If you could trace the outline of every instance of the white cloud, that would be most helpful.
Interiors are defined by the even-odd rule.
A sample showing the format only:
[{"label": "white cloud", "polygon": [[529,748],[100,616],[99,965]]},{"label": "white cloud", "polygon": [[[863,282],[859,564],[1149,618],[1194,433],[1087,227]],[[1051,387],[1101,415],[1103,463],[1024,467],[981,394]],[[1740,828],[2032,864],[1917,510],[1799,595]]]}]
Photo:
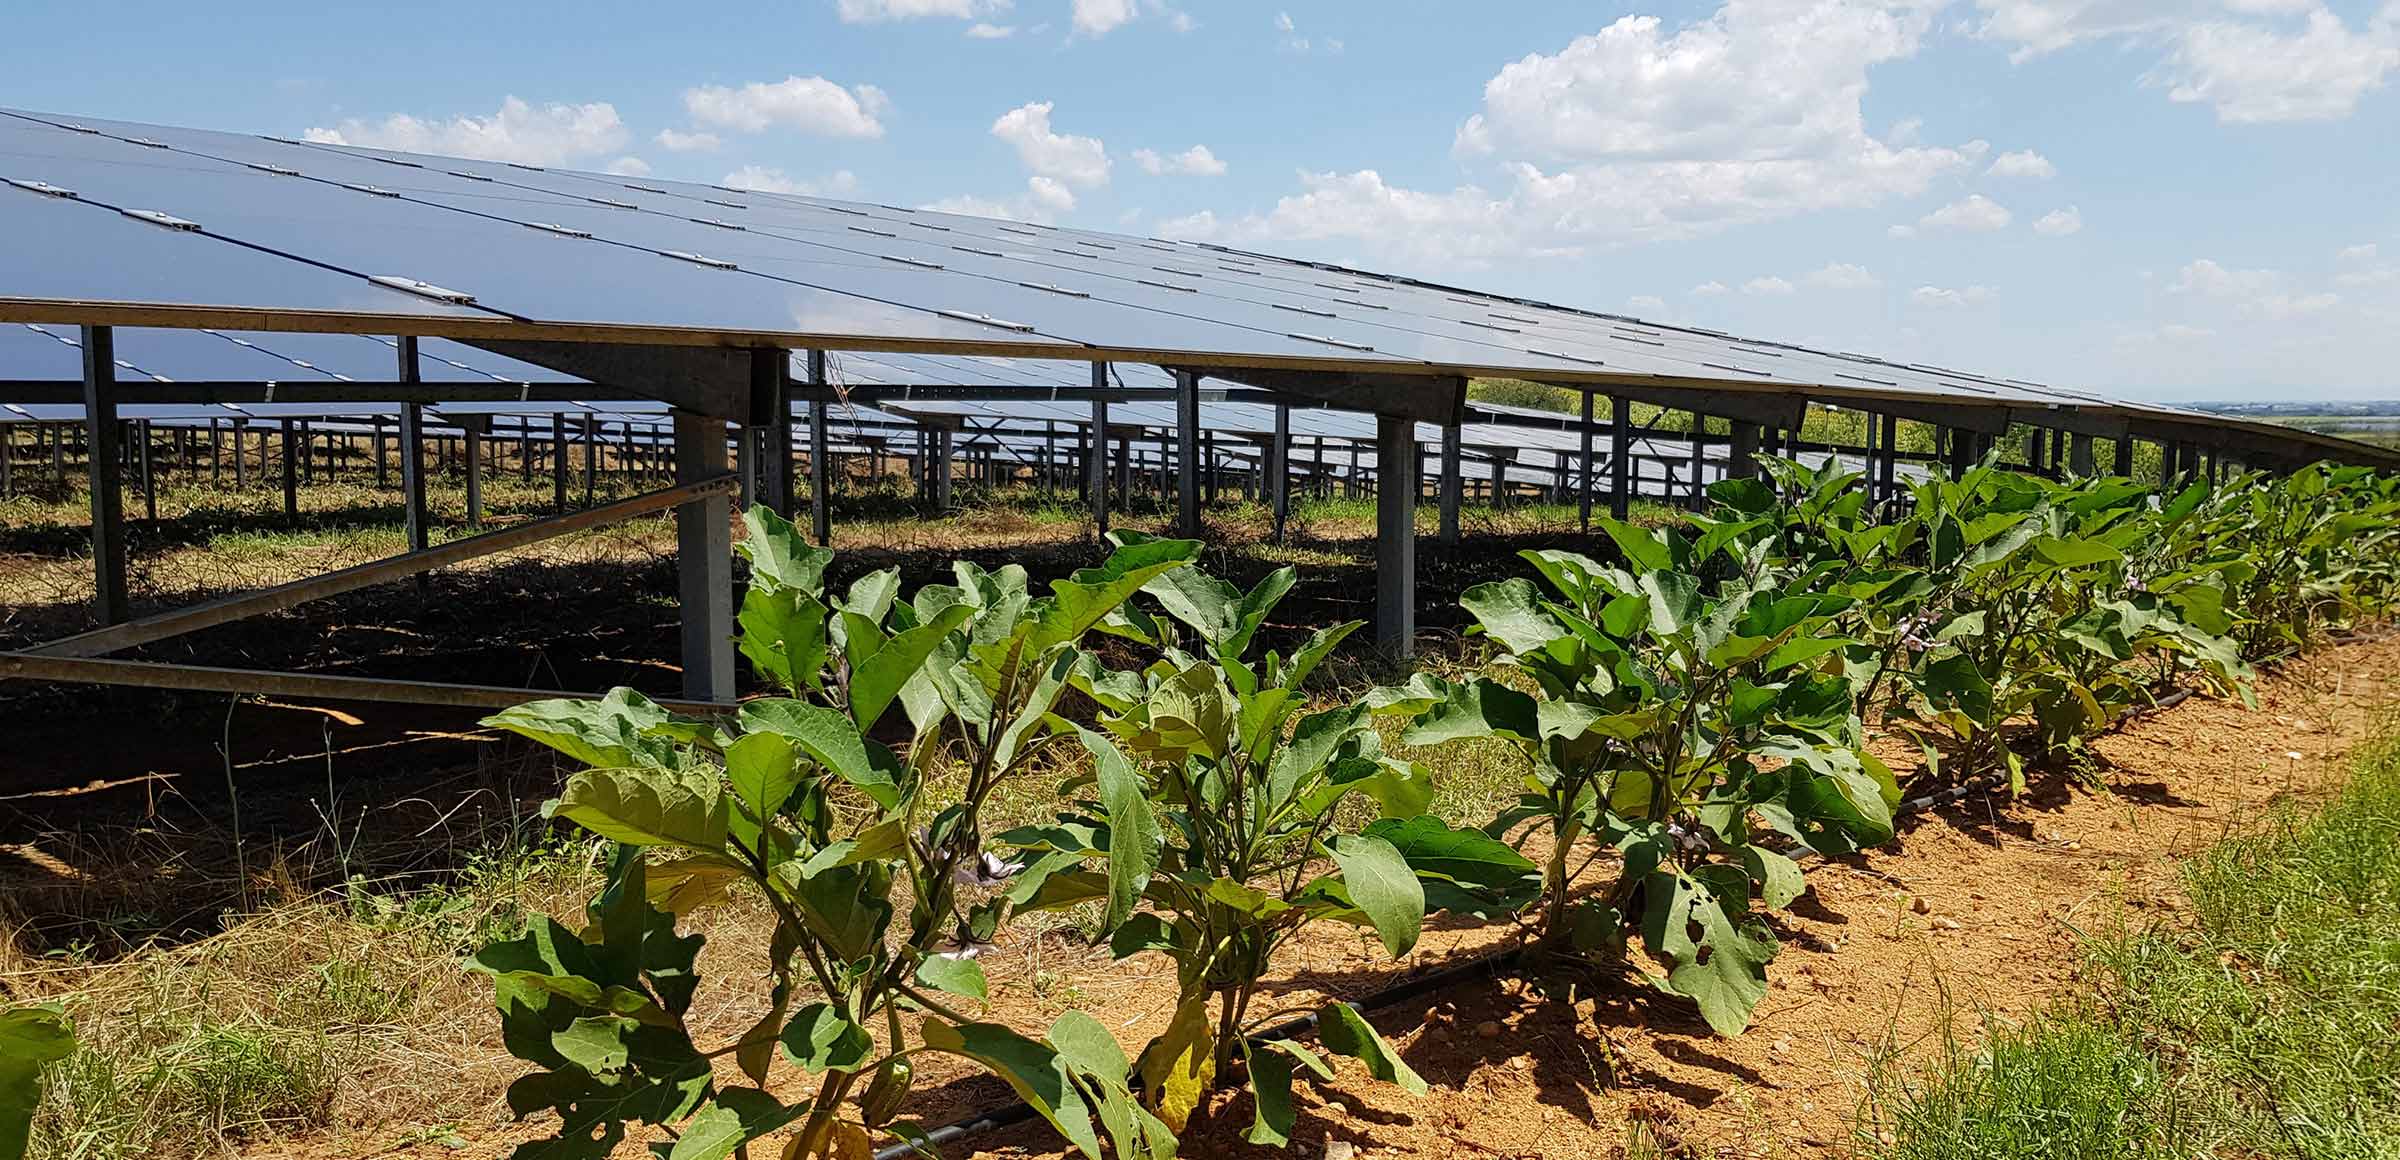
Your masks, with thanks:
[{"label": "white cloud", "polygon": [[2055,176],[2056,170],[2053,164],[2039,153],[2031,150],[2022,150],[2001,153],[1986,171],[1989,175],[1998,177],[2049,178]]},{"label": "white cloud", "polygon": [[674,152],[699,152],[714,151],[721,147],[722,141],[716,134],[702,131],[688,133],[669,128],[660,131],[654,139],[660,146]]},{"label": "white cloud", "polygon": [[687,89],[682,95],[687,111],[699,123],[745,132],[760,132],[772,127],[786,127],[817,135],[848,138],[880,138],[884,130],[880,118],[891,107],[887,96],[872,84],[846,88],[822,77],[793,75],[778,83],[752,82],[739,88],[712,85]]},{"label": "white cloud", "polygon": [[978,22],[967,29],[965,34],[968,38],[989,40],[1004,39],[1014,36],[1016,27],[985,22]]},{"label": "white cloud", "polygon": [[1075,33],[1097,38],[1132,21],[1136,15],[1134,0],[1072,0],[1071,19]]},{"label": "white cloud", "polygon": [[970,216],[1008,220],[1030,220],[1026,210],[1020,206],[971,195],[959,195],[919,205],[919,209]]},{"label": "white cloud", "polygon": [[1905,224],[1895,224],[1887,228],[1886,232],[1888,237],[1901,240],[1913,239],[1917,234],[1916,227]]},{"label": "white cloud", "polygon": [[846,197],[855,194],[860,186],[859,179],[850,170],[839,170],[823,179],[807,180],[793,178],[781,169],[754,165],[747,165],[724,176],[720,184],[730,188],[806,196]]},{"label": "white cloud", "polygon": [[2321,6],[2308,12],[2303,30],[2289,35],[2263,24],[2213,21],[2186,29],[2179,46],[2159,70],[2156,81],[2167,86],[2170,101],[2212,104],[2220,121],[2234,123],[2334,120],[2351,115],[2364,95],[2379,88],[2400,65],[2400,6],[2389,6],[2363,34],[2353,32],[2340,18]]},{"label": "white cloud", "polygon": [[2012,60],[2022,61],[2086,41],[2113,41],[2126,50],[2152,50],[2159,54],[2143,78],[2146,83],[2167,89],[2170,101],[2210,103],[2224,122],[2263,122],[2336,119],[2350,115],[2364,95],[2382,86],[2400,65],[2400,9],[2389,2],[2355,31],[2319,0],[1975,0],[1984,20],[1974,29],[1979,36],[2013,44]]},{"label": "white cloud", "polygon": [[935,18],[970,20],[1007,11],[1012,6],[1007,0],[837,0],[837,14],[844,23],[870,23]]},{"label": "white cloud", "polygon": [[605,167],[605,172],[616,175],[637,177],[646,176],[652,171],[648,163],[638,156],[626,155],[616,158]]},{"label": "white cloud", "polygon": [[1133,150],[1132,157],[1144,172],[1153,175],[1175,174],[1206,177],[1224,176],[1228,167],[1204,145],[1196,145],[1173,156],[1166,156],[1147,148]]},{"label": "white cloud", "polygon": [[1961,288],[1946,288],[1923,284],[1910,293],[1911,302],[1920,306],[1940,308],[1957,308],[1981,305],[1991,300],[1996,294],[1989,286],[1972,285]]},{"label": "white cloud", "polygon": [[1722,282],[1713,280],[1695,285],[1689,293],[1694,296],[1705,297],[1722,295],[1728,293],[1728,287]]},{"label": "white cloud", "polygon": [[1063,183],[1050,177],[1037,174],[1028,178],[1028,193],[1035,201],[1053,212],[1064,212],[1072,210],[1076,203],[1075,194]]},{"label": "white cloud", "polygon": [[1111,166],[1104,143],[1095,137],[1056,133],[1049,120],[1054,105],[1050,102],[1032,102],[1002,114],[989,129],[992,135],[1012,145],[1028,171],[1070,186],[1095,187],[1107,183]]},{"label": "white cloud", "polygon": [[1221,225],[1213,212],[1203,210],[1196,213],[1159,221],[1154,232],[1160,237],[1172,240],[1204,240],[1217,236]]},{"label": "white cloud", "polygon": [[1872,272],[1860,265],[1841,263],[1831,263],[1804,276],[1804,282],[1813,287],[1835,290],[1861,290],[1878,288],[1882,283]]},{"label": "white cloud", "polygon": [[2161,325],[2158,332],[2161,337],[2173,340],[2186,341],[2214,336],[2215,331],[2208,328],[2177,323]]},{"label": "white cloud", "polygon": [[535,106],[509,95],[496,113],[486,117],[459,115],[443,121],[396,113],[379,121],[347,119],[332,127],[312,127],[303,134],[310,141],[537,165],[558,165],[590,160],[622,149],[629,136],[613,105],[603,102]]},{"label": "white cloud", "polygon": [[1965,198],[1945,205],[1921,217],[1916,224],[1920,229],[1971,232],[1989,232],[2005,228],[2012,220],[2011,211],[1980,194],[1972,194]]},{"label": "white cloud", "polygon": [[1759,295],[1788,295],[1794,293],[1795,287],[1788,280],[1774,276],[1762,276],[1751,279],[1743,284],[1742,292],[1746,294]]},{"label": "white cloud", "polygon": [[2294,289],[2285,273],[2270,268],[2246,269],[2230,268],[2204,257],[2184,266],[2167,292],[2230,305],[2238,315],[2277,322],[2322,313],[2340,305],[2340,295],[2324,291],[2311,292]]},{"label": "white cloud", "polygon": [[2050,212],[2035,221],[2032,228],[2039,235],[2050,237],[2064,237],[2080,232],[2083,225],[2078,207],[2070,205]]},{"label": "white cloud", "polygon": [[1667,309],[1667,303],[1660,297],[1648,295],[1635,295],[1627,299],[1628,307],[1635,310],[1653,312],[1661,312]]},{"label": "white cloud", "polygon": [[2379,245],[2371,242],[2344,247],[2336,255],[2337,261],[2345,263],[2374,261],[2379,255]]},{"label": "white cloud", "polygon": [[1288,33],[1295,31],[1295,25],[1288,12],[1279,11],[1274,18],[1274,26],[1279,32]]}]

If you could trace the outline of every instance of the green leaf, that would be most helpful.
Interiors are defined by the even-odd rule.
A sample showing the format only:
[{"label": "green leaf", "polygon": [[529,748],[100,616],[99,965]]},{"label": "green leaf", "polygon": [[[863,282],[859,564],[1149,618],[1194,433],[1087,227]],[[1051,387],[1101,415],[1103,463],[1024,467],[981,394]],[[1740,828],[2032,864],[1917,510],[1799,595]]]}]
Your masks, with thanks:
[{"label": "green leaf", "polygon": [[1485,634],[1512,653],[1526,654],[1538,651],[1551,642],[1569,634],[1568,629],[1543,609],[1540,595],[1531,582],[1522,578],[1512,578],[1507,580],[1478,584],[1466,590],[1460,598],[1461,607],[1474,616]]},{"label": "green leaf", "polygon": [[725,749],[726,773],[738,799],[753,820],[763,823],[776,815],[801,779],[794,747],[786,737],[773,733],[759,732],[745,735]]},{"label": "green leaf", "polygon": [[1428,1089],[1425,1081],[1414,1072],[1357,1010],[1345,1002],[1327,1003],[1319,1012],[1318,1026],[1320,1042],[1328,1052],[1351,1057],[1365,1064],[1370,1074],[1379,1079],[1397,1084],[1411,1095],[1424,1096]]},{"label": "green leaf", "polygon": [[1797,863],[1779,852],[1745,844],[1741,849],[1743,864],[1750,877],[1757,885],[1761,901],[1768,909],[1777,910],[1784,908],[1806,891],[1806,881]]},{"label": "green leaf", "polygon": [[17,1160],[25,1154],[29,1139],[31,1119],[40,1100],[40,1076],[44,1065],[66,1059],[76,1049],[76,1039],[62,1009],[54,1004],[0,1010],[0,1159]]},{"label": "green leaf", "polygon": [[1296,1112],[1292,1100],[1292,1085],[1295,1061],[1291,1056],[1245,1043],[1244,1050],[1254,1102],[1254,1123],[1244,1137],[1249,1143],[1275,1147],[1287,1146],[1296,1124]]},{"label": "green leaf", "polygon": [[2118,550],[2100,541],[2089,539],[2066,539],[2046,536],[2035,539],[2031,544],[2035,553],[2049,563],[2062,567],[2080,567],[2106,563],[2121,562],[2124,558]]},{"label": "green leaf", "polygon": [[827,655],[827,608],[814,598],[795,589],[753,587],[745,593],[739,617],[740,649],[756,669],[788,692],[822,686],[822,669]]},{"label": "green leaf", "polygon": [[1638,581],[1640,588],[1650,599],[1651,630],[1659,638],[1675,637],[1699,617],[1702,607],[1697,578],[1683,573],[1667,571],[1651,571],[1643,574]]},{"label": "green leaf", "polygon": [[619,687],[599,699],[556,699],[527,702],[482,719],[481,724],[522,735],[596,768],[654,767],[671,769],[678,764],[676,738],[670,730],[679,721],[643,694]]},{"label": "green leaf", "polygon": [[787,1056],[811,1073],[858,1070],[873,1053],[874,1045],[868,1031],[828,1003],[818,1002],[803,1006],[793,1013],[779,1039]]},{"label": "green leaf", "polygon": [[1497,736],[1523,741],[1536,741],[1542,736],[1538,703],[1529,695],[1482,677],[1448,687],[1446,699],[1410,725],[1401,738],[1408,745],[1429,746],[1466,738]]},{"label": "green leaf", "polygon": [[1038,630],[1027,640],[1028,655],[1044,654],[1053,645],[1075,641],[1153,579],[1198,557],[1201,546],[1198,541],[1154,539],[1126,545],[1116,550],[1100,567],[1078,570],[1067,579],[1051,582],[1052,595],[1041,613]]},{"label": "green leaf", "polygon": [[889,810],[899,802],[901,765],[887,747],[863,736],[850,717],[838,711],[794,699],[761,699],[744,703],[739,714],[739,724],[747,732],[769,732],[782,736],[831,772],[864,792],[879,805]]},{"label": "green leaf", "polygon": [[988,1000],[988,987],[985,974],[977,961],[964,956],[930,955],[918,965],[915,976],[920,983],[940,991],[973,998],[981,1001]]},{"label": "green leaf", "polygon": [[892,636],[854,668],[850,685],[851,716],[861,729],[871,728],[910,679],[916,675],[939,645],[973,616],[973,610],[964,605],[952,605],[926,622]]},{"label": "green leaf", "polygon": [[751,562],[752,585],[795,589],[813,596],[822,595],[824,570],[834,557],[831,551],[810,546],[795,525],[764,505],[754,505],[744,512],[745,539],[735,549]]},{"label": "green leaf", "polygon": [[[1765,967],[1778,950],[1772,934],[1754,924],[1737,925],[1714,900],[1690,878],[1663,870],[1645,880],[1644,940],[1650,951],[1670,965],[1666,988],[1695,1000],[1712,1030],[1728,1038],[1739,1034],[1748,1024],[1752,1012],[1767,990]],[[1696,941],[1688,931],[1695,926],[1702,932]]]},{"label": "green leaf", "polygon": [[1614,519],[1604,517],[1595,521],[1617,546],[1633,569],[1638,572],[1655,572],[1673,568],[1673,554],[1669,546],[1653,531]]},{"label": "green leaf", "polygon": [[1094,757],[1100,803],[1111,827],[1108,852],[1109,900],[1101,929],[1113,931],[1132,914],[1159,863],[1162,836],[1159,823],[1151,808],[1144,779],[1106,736],[1080,727],[1076,731],[1083,745]]},{"label": "green leaf", "polygon": [[1991,725],[1994,704],[1992,687],[1969,658],[1963,655],[1954,654],[1925,665],[1922,677],[1923,686],[1928,698],[1936,708],[1958,708],[1979,724]]},{"label": "green leaf", "polygon": [[1066,1065],[1055,1048],[1028,1038],[1003,1025],[987,1023],[952,1024],[929,1017],[921,1027],[921,1040],[927,1048],[971,1059],[1002,1079],[1028,1104],[1059,1130],[1062,1135],[1093,1160],[1102,1160],[1102,1146],[1092,1124],[1089,1105],[1070,1079]]},{"label": "green leaf", "polygon": [[804,1100],[787,1108],[765,1092],[752,1088],[733,1088],[718,1092],[681,1130],[665,1160],[724,1160],[745,1144],[783,1128],[808,1113],[814,1101]]},{"label": "green leaf", "polygon": [[[1362,833],[1390,844],[1422,882],[1427,910],[1442,910],[1492,917],[1517,911],[1537,897],[1542,885],[1540,867],[1503,842],[1473,829],[1452,829],[1433,816],[1420,816],[1404,820],[1384,819],[1371,824]],[[1447,884],[1455,889],[1439,890],[1436,884]]]},{"label": "green leaf", "polygon": [[570,820],[596,834],[628,845],[680,847],[706,853],[723,853],[728,833],[728,805],[713,775],[672,773],[654,769],[595,769],[576,773],[552,805],[553,814]]},{"label": "green leaf", "polygon": [[1342,881],[1354,905],[1368,917],[1393,959],[1404,957],[1417,941],[1425,911],[1425,892],[1399,851],[1386,839],[1365,834],[1336,837],[1330,850],[1341,871]]}]

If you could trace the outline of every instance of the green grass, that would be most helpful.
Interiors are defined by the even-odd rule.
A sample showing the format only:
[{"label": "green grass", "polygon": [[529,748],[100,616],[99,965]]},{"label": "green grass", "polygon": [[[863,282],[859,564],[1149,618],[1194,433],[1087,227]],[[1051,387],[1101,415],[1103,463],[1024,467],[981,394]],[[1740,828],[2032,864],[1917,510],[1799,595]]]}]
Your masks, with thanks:
[{"label": "green grass", "polygon": [[1871,1154],[1889,1160],[2152,1157],[2282,1157],[2323,1160],[2400,1156],[2400,751],[2400,741],[2387,740],[2366,752],[2344,792],[2313,814],[2285,806],[2253,832],[2227,839],[2184,869],[2192,921],[2096,937],[2089,946],[2097,991],[2076,1005],[2054,1010],[2022,1029],[1993,1029],[1980,1047],[1953,1044],[1927,1080],[1910,1080],[1888,1063],[1880,1070],[1868,1112]]}]

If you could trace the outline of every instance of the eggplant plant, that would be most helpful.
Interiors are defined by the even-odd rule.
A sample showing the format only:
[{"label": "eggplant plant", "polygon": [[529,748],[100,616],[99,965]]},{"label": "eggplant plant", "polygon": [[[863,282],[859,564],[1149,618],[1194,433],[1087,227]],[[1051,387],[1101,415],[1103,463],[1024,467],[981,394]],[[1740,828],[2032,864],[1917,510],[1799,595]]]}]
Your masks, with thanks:
[{"label": "eggplant plant", "polygon": [[[1537,949],[1545,959],[1631,965],[1634,938],[1665,972],[1643,972],[1654,985],[1693,1000],[1714,1031],[1737,1035],[1765,990],[1765,970],[1778,945],[1752,904],[1780,909],[1806,889],[1794,852],[1848,853],[1889,839],[1898,791],[1888,768],[1855,745],[1849,683],[1828,668],[1851,640],[1827,631],[1850,600],[1737,574],[1712,588],[1701,580],[1711,561],[1689,536],[1606,521],[1604,527],[1626,557],[1622,568],[1563,551],[1523,552],[1549,585],[1547,593],[1521,578],[1477,585],[1461,601],[1513,675],[1450,683],[1425,675],[1375,697],[1379,706],[1415,715],[1402,740],[1415,746],[1494,738],[1516,750],[1525,764],[1525,796],[1487,831],[1548,838]],[[1612,851],[1619,858],[1614,878],[1580,901],[1572,889],[1584,871]]]},{"label": "eggplant plant", "polygon": [[[1159,575],[1144,590],[1166,616],[1131,607],[1109,629],[1158,648],[1158,659],[1140,672],[1112,671],[1087,658],[1071,677],[1100,707],[1099,728],[1078,732],[1094,771],[1064,789],[1079,798],[1053,822],[1001,836],[1031,860],[1012,892],[1021,910],[1103,900],[1112,949],[1119,958],[1156,950],[1175,963],[1180,994],[1169,1025],[1139,1056],[1142,1099],[1170,1128],[1180,1129],[1209,1091],[1243,1070],[1256,1096],[1252,1142],[1285,1145],[1293,1129],[1292,1082],[1300,1069],[1330,1079],[1331,1068],[1317,1052],[1287,1039],[1253,1043],[1254,1003],[1280,949],[1314,922],[1333,921],[1369,927],[1394,959],[1411,951],[1428,909],[1504,915],[1530,900],[1534,866],[1501,842],[1422,816],[1433,788],[1425,771],[1385,754],[1366,703],[1308,712],[1302,683],[1358,623],[1319,629],[1287,658],[1272,650],[1256,656],[1260,629],[1295,577],[1285,567],[1246,593],[1192,568]],[[1359,1059],[1376,1076],[1422,1095],[1424,1084],[1354,1008],[1334,1001],[1317,1013],[1321,1048]],[[1352,800],[1369,804],[1375,821],[1352,826]]]},{"label": "eggplant plant", "polygon": [[[523,1159],[608,1156],[634,1121],[661,1126],[673,1141],[655,1149],[669,1160],[718,1160],[769,1134],[793,1127],[783,1157],[864,1157],[878,1133],[904,1141],[921,1134],[897,1118],[921,1052],[961,1055],[1001,1076],[1087,1156],[1172,1156],[1172,1133],[1133,1101],[1124,1058],[1096,1020],[1070,1013],[1040,1041],[958,1010],[987,992],[974,952],[1004,921],[1010,901],[994,887],[1009,869],[984,849],[980,813],[996,788],[1023,774],[1062,740],[1056,709],[1088,634],[1140,588],[1192,559],[1196,543],[1158,539],[1127,546],[1036,596],[1020,570],[957,565],[957,585],[927,585],[903,603],[896,572],[871,573],[837,596],[823,584],[830,553],[808,547],[787,521],[760,507],[746,514],[751,575],[740,616],[743,654],[786,695],[746,701],[731,722],[680,717],[623,688],[600,701],[537,701],[487,719],[592,766],[571,776],[550,812],[618,844],[612,868],[580,931],[551,919],[476,953],[471,965],[493,979],[508,1049],[540,1069],[512,1083],[507,1100],[520,1117],[546,1108],[561,1117],[557,1136],[518,1149]],[[729,1044],[703,1046],[686,1023],[703,936],[679,933],[680,923],[739,889],[764,900],[771,912],[768,1012]],[[813,1095],[786,1103],[767,1089],[777,1052],[814,1082]],[[903,711],[913,736],[904,759],[875,736],[894,705]],[[711,1061],[729,1054],[748,1086],[721,1086]],[[932,782],[944,758],[963,771],[963,785]],[[903,1017],[918,1020],[913,1047]]]}]

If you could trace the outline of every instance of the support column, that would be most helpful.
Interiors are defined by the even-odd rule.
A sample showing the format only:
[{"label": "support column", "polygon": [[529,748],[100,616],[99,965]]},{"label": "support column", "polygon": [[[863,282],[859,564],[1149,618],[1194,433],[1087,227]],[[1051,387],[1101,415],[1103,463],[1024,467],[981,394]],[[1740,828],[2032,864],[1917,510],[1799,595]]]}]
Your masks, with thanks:
[{"label": "support column", "polygon": [[[373,419],[373,445],[377,490],[387,487],[389,483],[388,461],[386,443],[386,423],[383,417],[378,416]],[[214,423],[212,419],[212,432]]]},{"label": "support column", "polygon": [[1102,394],[1109,385],[1109,366],[1102,362],[1093,362],[1091,366],[1091,385],[1095,393],[1092,403],[1091,419],[1085,468],[1087,494],[1091,507],[1096,536],[1105,537],[1109,529],[1108,475],[1106,450],[1109,436],[1109,404]]},{"label": "support column", "polygon": [[148,419],[137,420],[135,425],[139,442],[138,453],[138,467],[140,484],[145,501],[146,521],[154,526],[158,517],[152,441],[152,425]]},{"label": "support column", "polygon": [[584,507],[595,506],[598,468],[600,422],[596,416],[585,416],[581,424],[583,439],[583,467]]},{"label": "support column", "polygon": [[566,434],[566,416],[562,413],[557,413],[552,416],[551,424],[550,451],[554,509],[563,514],[568,509],[568,444]]},{"label": "support column", "polygon": [[[735,691],[731,513],[726,499],[720,494],[679,505],[675,510],[677,537],[684,698],[696,700],[731,701]],[[676,411],[673,416],[677,483],[692,483],[722,476],[727,472],[725,425],[712,418]]]},{"label": "support column", "polygon": [[745,444],[756,458],[751,465],[756,481],[755,499],[789,520],[796,514],[792,420],[790,402],[790,357],[782,348],[763,348],[750,351],[751,413],[747,434],[755,435],[755,445]]},{"label": "support column", "polygon": [[94,616],[103,626],[130,620],[118,461],[120,432],[117,416],[113,329],[85,325],[80,334],[83,363],[83,388],[87,433],[93,556],[95,572]]},{"label": "support column", "polygon": [[2069,450],[2068,461],[2071,472],[2078,476],[2089,476],[2095,473],[2094,439],[2090,434],[2074,433],[2069,436]]},{"label": "support column", "polygon": [[1273,542],[1280,547],[1284,543],[1290,510],[1291,449],[1290,408],[1287,403],[1276,403],[1272,440],[1272,476]]},{"label": "support column", "polygon": [[[410,551],[422,551],[429,545],[429,515],[425,489],[423,446],[423,405],[412,402],[402,404],[397,445],[400,462],[406,538]],[[421,383],[421,369],[418,354],[418,340],[411,335],[398,338],[398,372],[402,384]],[[428,573],[416,573],[416,584],[421,597],[429,590]]]},{"label": "support column", "polygon": [[944,427],[934,430],[935,452],[932,465],[932,499],[938,511],[946,514],[951,509],[953,486],[953,463],[955,452],[955,433],[951,428]]},{"label": "support column", "polygon": [[1691,414],[1689,457],[1691,477],[1691,490],[1688,499],[1689,510],[1700,511],[1705,509],[1707,501],[1705,473],[1705,456],[1706,416],[1696,411]]},{"label": "support column", "polygon": [[1758,424],[1734,421],[1730,423],[1731,438],[1728,466],[1726,472],[1727,478],[1756,478],[1761,471],[1757,458],[1760,446],[1760,428]]},{"label": "support column", "polygon": [[464,435],[466,502],[467,523],[470,529],[480,529],[483,508],[482,497],[482,473],[484,453],[481,420],[477,417],[467,417],[463,425]]},{"label": "support column", "polygon": [[1577,490],[1580,527],[1583,532],[1589,534],[1592,524],[1592,476],[1594,464],[1594,442],[1595,402],[1591,392],[1585,390],[1582,394],[1580,445],[1580,465]]},{"label": "support column", "polygon": [[1196,539],[1201,533],[1198,375],[1192,371],[1174,371],[1176,390],[1176,430],[1178,535]]},{"label": "support column", "polygon": [[1376,447],[1381,471],[1377,491],[1376,633],[1378,645],[1398,658],[1413,656],[1415,618],[1415,585],[1414,516],[1417,488],[1401,485],[1401,473],[1390,468],[1416,462],[1415,425],[1412,419],[1378,414]]},{"label": "support column", "polygon": [[1632,473],[1631,400],[1621,397],[1612,398],[1611,463],[1611,516],[1621,521],[1629,519],[1633,477]]},{"label": "support column", "polygon": [[[832,479],[828,425],[830,405],[821,392],[827,386],[826,357],[823,350],[809,350],[807,354],[807,377],[812,390],[809,406],[809,432],[812,529],[817,545],[830,548]],[[789,418],[787,413],[778,425],[786,442],[782,462],[789,464]],[[788,387],[784,407],[788,413]]]},{"label": "support column", "polygon": [[297,505],[298,476],[301,452],[297,442],[294,420],[286,419],[281,421],[281,475],[286,519],[296,521],[298,512]]},{"label": "support column", "polygon": [[1461,462],[1461,426],[1455,422],[1442,426],[1440,473],[1440,542],[1446,546],[1457,546],[1460,535],[1460,511],[1463,476]]},{"label": "support column", "polygon": [[1881,453],[1878,468],[1880,479],[1882,501],[1887,504],[1895,503],[1898,497],[1897,468],[1898,453],[1897,446],[1897,425],[1900,420],[1896,415],[1884,414],[1881,418]]}]

